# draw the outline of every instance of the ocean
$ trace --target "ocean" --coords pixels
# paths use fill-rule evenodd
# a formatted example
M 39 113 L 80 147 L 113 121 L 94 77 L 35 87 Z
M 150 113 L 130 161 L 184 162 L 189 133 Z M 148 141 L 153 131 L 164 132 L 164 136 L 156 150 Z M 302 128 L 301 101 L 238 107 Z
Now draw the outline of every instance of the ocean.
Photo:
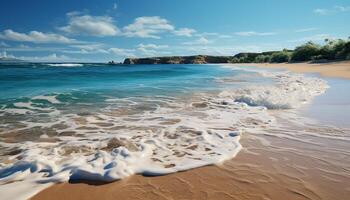
M 261 131 L 268 127 L 279 126 L 271 112 L 296 109 L 310 102 L 316 96 L 325 92 L 328 87 L 327 82 L 316 77 L 308 77 L 283 71 L 277 71 L 221 65 L 111 65 L 88 63 L 83 64 L 71 63 L 23 63 L 19 64 L 0 64 L 0 192 L 8 191 L 9 195 L 16 190 L 16 199 L 27 198 L 37 191 L 53 183 L 76 180 L 112 181 L 124 178 L 134 174 L 152 175 L 161 175 L 213 164 L 217 164 L 234 157 L 242 148 L 239 140 L 242 135 Z

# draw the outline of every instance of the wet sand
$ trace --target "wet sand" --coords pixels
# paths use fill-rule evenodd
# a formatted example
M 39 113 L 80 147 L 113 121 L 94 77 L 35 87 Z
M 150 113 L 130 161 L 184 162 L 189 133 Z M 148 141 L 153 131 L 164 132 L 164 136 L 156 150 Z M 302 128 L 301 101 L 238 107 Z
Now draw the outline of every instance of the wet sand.
M 138 175 L 119 181 L 107 184 L 89 183 L 65 183 L 57 184 L 41 192 L 31 199 L 36 200 L 57 200 L 61 199 L 70 200 L 82 199 L 87 200 L 98 199 L 113 200 L 120 199 L 124 200 L 131 199 L 244 199 L 254 200 L 279 199 L 313 199 L 346 200 L 350 194 L 350 156 L 349 141 L 336 139 L 340 134 L 349 135 L 350 132 L 343 132 L 337 129 L 323 128 L 308 128 L 310 133 L 321 133 L 326 132 L 335 137 L 334 139 L 308 135 L 293 135 L 297 130 L 290 129 L 285 131 L 277 130 L 270 130 L 268 134 L 257 134 L 247 133 L 243 134 L 241 141 L 244 148 L 237 157 L 218 166 L 209 166 L 187 171 L 163 176 L 151 177 L 145 177 Z
M 305 63 L 247 63 L 231 64 L 229 65 L 244 66 L 253 66 L 257 67 L 274 68 L 283 68 L 293 72 L 304 73 L 317 73 L 324 77 L 344 78 L 349 79 L 350 79 L 350 61 L 340 61 L 342 62 L 337 62 L 317 63 L 313 64 L 304 62 Z
M 288 123 L 280 117 L 279 122 L 286 125 L 283 129 L 270 129 L 263 133 L 243 133 L 240 142 L 243 147 L 242 151 L 233 159 L 216 166 L 209 166 L 178 173 L 163 176 L 151 177 L 145 177 L 141 175 L 136 175 L 123 180 L 110 183 L 89 183 L 84 181 L 77 183 L 60 183 L 44 190 L 31 199 L 38 200 L 85 199 L 83 200 L 101 199 L 105 200 L 150 199 L 217 199 L 260 200 L 291 199 L 295 200 L 306 199 L 344 200 L 349 198 L 350 194 L 350 131 L 327 126 L 323 127 L 310 125 L 302 126 Z M 324 76 L 332 76 L 345 78 L 350 75 L 350 66 L 348 62 L 334 64 L 335 72 L 324 70 L 325 65 L 291 64 L 276 65 L 272 64 L 268 67 L 288 67 L 297 66 L 293 71 L 304 72 L 317 72 Z M 302 119 L 296 118 L 296 122 Z

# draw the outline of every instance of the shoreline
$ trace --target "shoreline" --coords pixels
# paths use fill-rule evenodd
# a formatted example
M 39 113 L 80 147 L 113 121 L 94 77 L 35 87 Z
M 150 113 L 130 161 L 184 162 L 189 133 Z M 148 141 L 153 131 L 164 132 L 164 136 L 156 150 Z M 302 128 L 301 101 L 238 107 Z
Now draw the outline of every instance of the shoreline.
M 339 141 L 335 139 L 333 143 L 324 138 L 308 135 L 297 139 L 281 136 L 274 136 L 274 129 L 270 135 L 260 135 L 244 133 L 240 141 L 243 147 L 242 151 L 234 158 L 219 165 L 213 165 L 156 177 L 145 177 L 141 175 L 135 175 L 125 179 L 106 184 L 86 182 L 74 183 L 62 183 L 56 184 L 40 192 L 30 199 L 34 200 L 77 199 L 104 199 L 108 200 L 117 199 L 244 199 L 250 200 L 259 199 L 342 199 L 350 195 L 350 187 L 346 188 L 341 187 L 350 184 L 350 174 L 344 170 L 350 168 L 350 163 L 342 161 L 348 152 L 346 148 L 346 141 Z M 250 66 L 270 68 L 283 68 L 294 72 L 305 73 L 320 73 L 320 76 L 350 79 L 350 62 L 313 64 L 304 63 L 292 64 L 228 64 L 235 66 Z M 320 132 L 335 133 L 340 130 L 318 127 L 309 129 L 316 133 Z M 330 152 L 321 147 L 330 143 L 334 149 Z M 336 67 L 336 73 L 330 73 L 327 69 L 331 66 Z
M 111 200 L 121 199 L 125 200 L 132 199 L 234 199 L 252 200 L 273 199 L 290 199 L 303 200 L 310 199 L 314 200 L 325 199 L 346 199 L 350 192 L 350 187 L 344 189 L 343 185 L 350 185 L 349 173 L 342 171 L 350 166 L 350 162 L 344 162 L 343 157 L 348 151 L 342 152 L 346 146 L 347 141 L 334 141 L 333 147 L 338 146 L 332 151 L 318 147 L 314 142 L 325 144 L 330 140 L 322 137 L 317 139 L 308 135 L 305 141 L 290 140 L 282 136 L 278 137 L 272 135 L 259 135 L 247 133 L 243 135 L 241 141 L 243 149 L 235 158 L 218 165 L 207 166 L 181 172 L 174 173 L 162 176 L 149 177 L 140 175 L 135 175 L 121 180 L 106 184 L 86 182 L 74 183 L 61 183 L 53 185 L 34 196 L 30 200 L 58 200 L 62 199 L 71 200 L 83 199 L 88 200 L 98 199 Z M 318 132 L 324 130 L 320 128 Z
M 346 79 L 350 79 L 350 61 L 338 61 L 338 62 L 316 63 L 302 62 L 304 63 L 243 63 L 223 64 L 225 65 L 236 66 L 259 67 L 263 68 L 280 69 L 286 69 L 292 72 L 301 73 L 316 73 L 320 75 L 322 77 L 339 78 Z

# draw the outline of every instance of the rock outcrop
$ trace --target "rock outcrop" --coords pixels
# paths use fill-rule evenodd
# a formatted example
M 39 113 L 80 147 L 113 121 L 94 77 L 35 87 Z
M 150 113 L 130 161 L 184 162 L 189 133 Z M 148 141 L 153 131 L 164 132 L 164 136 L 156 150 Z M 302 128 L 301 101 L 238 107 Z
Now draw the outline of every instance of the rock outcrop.
M 124 64 L 197 64 L 216 63 L 229 63 L 230 59 L 232 59 L 232 56 L 215 56 L 201 55 L 197 55 L 195 56 L 181 56 L 161 57 L 140 58 L 126 58 L 123 63 Z

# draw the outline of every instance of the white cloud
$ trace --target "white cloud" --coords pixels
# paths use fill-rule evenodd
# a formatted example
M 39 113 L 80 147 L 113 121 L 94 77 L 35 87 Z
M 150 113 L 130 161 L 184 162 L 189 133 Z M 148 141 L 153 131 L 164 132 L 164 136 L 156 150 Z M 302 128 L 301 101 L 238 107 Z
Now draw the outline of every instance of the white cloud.
M 32 46 L 21 44 L 20 44 L 16 46 L 7 47 L 6 50 L 12 52 L 63 52 L 64 49 L 66 49 L 66 45 L 65 47 L 58 47 L 50 45 L 51 46 L 44 46 L 38 45 L 40 46 Z
M 300 43 L 305 42 L 312 41 L 316 42 L 323 41 L 328 38 L 333 38 L 328 34 L 318 34 L 310 36 L 297 39 L 292 40 L 288 40 L 288 42 L 296 43 Z
M 197 39 L 197 40 L 189 42 L 185 42 L 182 44 L 187 45 L 205 45 L 213 42 L 204 37 L 201 37 Z
M 350 11 L 350 6 L 334 6 L 334 10 L 335 9 L 341 12 L 345 12 Z
M 321 15 L 326 15 L 330 13 L 330 10 L 328 9 L 323 9 L 317 8 L 319 9 L 314 9 L 314 11 L 312 11 L 316 14 Z
M 37 31 L 31 31 L 28 33 L 29 34 L 16 32 L 10 29 L 7 29 L 0 33 L 0 38 L 2 39 L 15 41 L 22 42 L 44 43 L 75 43 L 79 41 L 77 41 L 58 34 L 50 33 L 45 33 Z
M 219 38 L 227 39 L 228 38 L 232 38 L 232 36 L 231 35 L 227 35 L 223 34 L 225 35 L 218 35 Z
M 76 62 L 81 60 L 75 58 L 69 57 L 65 55 L 58 55 L 55 53 L 45 56 L 18 56 L 20 57 L 13 56 L 11 57 L 27 61 L 36 62 Z
M 113 10 L 116 10 L 118 7 L 117 3 L 114 3 L 113 6 Z
M 343 6 L 335 5 L 337 6 L 333 6 L 333 8 L 326 9 L 324 8 L 318 8 L 313 10 L 314 13 L 320 15 L 327 15 L 334 14 L 342 12 L 346 12 L 350 11 L 350 6 Z
M 194 36 L 200 37 L 207 36 L 217 36 L 221 34 L 214 32 L 203 32 L 202 33 L 198 33 Z
M 148 44 L 142 44 L 142 43 L 137 46 L 137 50 L 142 54 L 146 56 L 151 56 L 160 55 L 166 53 L 166 52 L 162 50 L 165 49 L 169 47 L 168 45 L 164 45 Z
M 215 45 L 203 45 L 205 46 L 200 45 L 183 48 L 179 49 L 178 48 L 179 52 L 187 52 L 190 54 L 195 55 L 199 54 L 210 55 L 217 55 L 228 56 L 233 55 L 237 53 L 244 52 L 259 52 L 275 50 L 280 50 L 281 46 L 277 44 L 263 43 L 262 44 L 258 44 L 250 45 L 251 44 L 245 45 L 219 45 L 213 46 Z
M 182 36 L 191 37 L 196 31 L 196 30 L 188 28 L 181 28 L 177 30 L 174 30 L 173 33 L 178 36 Z
M 246 31 L 242 32 L 236 32 L 235 34 L 239 36 L 268 36 L 275 35 L 278 33 L 272 32 L 261 32 L 249 31 Z
M 112 23 L 114 22 L 112 18 L 107 16 L 100 16 L 82 15 L 78 12 L 72 12 L 67 14 L 69 20 L 67 25 L 59 28 L 59 30 L 61 30 L 68 33 L 75 34 L 87 35 L 98 36 L 114 36 L 118 34 L 120 32 L 117 26 L 116 26 Z
M 206 37 L 215 38 L 224 39 L 233 38 L 233 36 L 228 34 L 224 34 L 213 32 L 205 32 L 201 33 L 196 33 L 195 36 L 200 37 Z
M 8 47 L 10 46 L 6 43 L 2 41 L 0 43 L 0 47 Z
M 293 32 L 299 33 L 304 32 L 309 32 L 314 31 L 319 29 L 317 28 L 305 28 L 301 29 L 298 29 Z
M 71 45 L 71 47 L 79 49 L 78 51 L 76 50 L 70 50 L 64 52 L 71 53 L 79 53 L 83 54 L 96 53 L 109 53 L 109 51 L 104 48 L 104 44 L 96 43 L 94 44 L 83 44 Z
M 128 25 L 123 28 L 124 32 L 124 35 L 130 37 L 153 38 L 158 39 L 160 38 L 159 34 L 165 32 L 172 31 L 174 30 L 174 26 L 169 23 L 169 21 L 158 16 L 146 16 L 144 17 L 140 17 L 136 18 L 132 24 Z
M 110 48 L 109 51 L 110 52 L 118 56 L 129 57 L 137 57 L 134 54 L 135 49 L 134 51 L 134 49 L 130 49 L 116 48 Z
M 163 45 L 149 44 L 144 44 L 142 43 L 138 45 L 138 48 L 142 48 L 155 49 L 162 49 L 170 47 L 167 45 Z
M 190 54 L 207 55 L 232 55 L 232 50 L 234 49 L 230 46 L 231 47 L 225 46 L 196 46 L 188 48 L 188 51 L 193 52 Z
M 202 37 L 197 40 L 198 44 L 206 44 L 210 43 L 210 41 L 204 37 Z
M 0 52 L 0 58 L 8 58 L 13 56 L 9 55 L 8 55 L 6 51 L 2 51 L 4 52 Z
M 148 49 L 138 48 L 139 52 L 143 55 L 149 57 L 154 56 L 158 56 L 161 54 L 156 50 L 152 49 Z

